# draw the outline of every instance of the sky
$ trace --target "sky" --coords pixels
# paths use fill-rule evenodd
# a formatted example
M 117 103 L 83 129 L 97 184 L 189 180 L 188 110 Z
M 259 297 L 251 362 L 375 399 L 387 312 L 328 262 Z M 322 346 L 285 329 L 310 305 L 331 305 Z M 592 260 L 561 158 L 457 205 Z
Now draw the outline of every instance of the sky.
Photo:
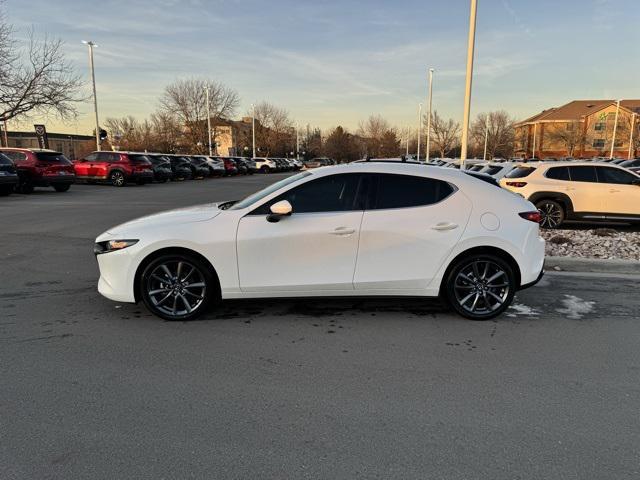
M 164 87 L 178 78 L 200 77 L 213 79 L 237 90 L 242 101 L 236 117 L 246 115 L 252 102 L 267 101 L 287 109 L 296 123 L 327 128 L 342 125 L 353 130 L 372 113 L 382 115 L 399 128 L 417 126 L 418 102 L 427 102 L 427 68 L 434 68 L 433 105 L 440 114 L 460 121 L 463 113 L 465 71 L 469 13 L 469 0 L 344 0 L 340 1 L 274 0 L 103 0 L 95 3 L 84 0 L 4 0 L 4 8 L 21 41 L 32 27 L 37 34 L 62 38 L 66 55 L 89 83 L 88 52 L 81 40 L 91 40 L 98 44 L 94 55 L 100 119 L 130 115 L 143 119 L 155 110 Z M 519 119 L 574 99 L 639 98 L 640 0 L 479 0 L 471 115 L 502 108 Z M 92 133 L 92 103 L 82 104 L 77 120 L 64 124 L 52 118 L 46 120 L 49 132 Z

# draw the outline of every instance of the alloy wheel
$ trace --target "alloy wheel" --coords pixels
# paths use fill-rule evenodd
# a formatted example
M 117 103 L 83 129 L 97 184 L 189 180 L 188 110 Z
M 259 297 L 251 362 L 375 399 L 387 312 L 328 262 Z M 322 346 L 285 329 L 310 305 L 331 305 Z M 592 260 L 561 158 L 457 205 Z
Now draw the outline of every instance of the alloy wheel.
M 453 287 L 455 298 L 460 308 L 472 316 L 490 314 L 501 308 L 507 301 L 512 287 L 507 272 L 495 262 L 483 259 L 476 259 L 462 267 L 455 278 Z
M 111 181 L 114 186 L 120 187 L 124 185 L 125 181 L 124 176 L 121 172 L 116 171 L 111 173 Z
M 148 298 L 155 309 L 169 317 L 180 317 L 191 314 L 200 308 L 205 300 L 206 296 L 207 283 L 204 274 L 193 264 L 185 260 L 176 260 L 157 264 L 147 278 L 145 287 Z
M 562 222 L 564 216 L 561 207 L 557 203 L 553 202 L 543 202 L 538 205 L 538 209 L 541 215 L 540 225 L 545 228 L 555 228 L 559 226 Z

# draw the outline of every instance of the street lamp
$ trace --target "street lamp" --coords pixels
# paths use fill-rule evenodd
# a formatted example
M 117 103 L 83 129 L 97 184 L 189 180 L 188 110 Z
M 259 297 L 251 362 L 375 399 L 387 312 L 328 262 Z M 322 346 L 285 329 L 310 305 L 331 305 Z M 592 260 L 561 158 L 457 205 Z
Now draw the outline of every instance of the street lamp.
M 610 151 L 610 159 L 613 159 L 614 151 L 614 149 L 616 138 L 618 120 L 620 105 L 620 100 L 617 100 L 616 107 L 616 109 L 612 139 Z
M 631 159 L 633 150 L 633 136 L 635 125 L 635 118 L 637 114 L 635 112 L 632 114 L 631 121 L 630 135 L 629 142 L 628 159 Z
M 299 160 L 299 125 L 296 121 L 296 159 Z
M 87 45 L 89 50 L 89 59 L 91 74 L 92 87 L 93 93 L 94 106 L 95 122 L 95 126 L 96 146 L 97 152 L 101 150 L 100 132 L 98 116 L 98 112 L 95 80 L 94 63 L 93 49 L 98 46 L 92 41 L 87 41 L 83 40 L 82 43 Z
M 212 156 L 212 146 L 211 123 L 210 106 L 209 93 L 209 85 L 205 86 L 206 100 L 207 120 L 208 138 L 208 142 L 209 156 Z
M 256 151 L 255 130 L 255 104 L 251 103 L 252 111 L 252 138 L 253 154 L 253 158 L 256 158 Z
M 477 0 L 471 0 L 470 7 L 470 14 L 467 58 L 466 71 L 465 94 L 464 112 L 463 119 L 461 145 L 461 169 L 465 168 L 467 153 L 468 136 L 470 115 L 471 94 L 472 86 L 473 66 L 475 42 L 475 34 L 477 10 Z
M 418 140 L 417 149 L 417 159 L 419 162 L 420 158 L 420 152 L 421 138 L 422 128 L 421 130 L 422 122 L 422 108 L 423 104 L 419 102 L 418 115 L 418 135 L 417 142 Z
M 431 127 L 432 105 L 432 91 L 433 77 L 434 69 L 430 67 L 429 72 L 429 76 L 428 99 L 428 115 L 427 126 L 426 149 L 425 159 L 427 163 L 429 162 L 430 152 L 430 141 Z

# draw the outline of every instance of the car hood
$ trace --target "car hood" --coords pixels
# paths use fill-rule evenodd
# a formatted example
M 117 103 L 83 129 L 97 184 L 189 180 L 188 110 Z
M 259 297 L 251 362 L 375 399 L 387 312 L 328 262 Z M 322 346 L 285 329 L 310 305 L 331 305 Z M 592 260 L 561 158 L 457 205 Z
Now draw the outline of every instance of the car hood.
M 116 235 L 128 234 L 148 229 L 154 229 L 159 227 L 170 226 L 206 221 L 216 217 L 221 211 L 219 207 L 220 203 L 211 203 L 183 208 L 170 210 L 138 218 L 122 224 L 113 227 L 108 230 L 97 239 L 99 239 L 103 236 L 112 237 Z

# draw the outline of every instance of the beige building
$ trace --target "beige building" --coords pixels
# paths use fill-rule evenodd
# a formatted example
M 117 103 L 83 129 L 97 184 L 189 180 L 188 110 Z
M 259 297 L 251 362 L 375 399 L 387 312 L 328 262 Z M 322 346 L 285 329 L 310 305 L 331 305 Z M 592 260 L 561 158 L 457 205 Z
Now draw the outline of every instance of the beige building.
M 212 127 L 215 133 L 215 141 L 217 154 L 223 156 L 241 156 L 252 157 L 252 117 L 245 117 L 240 121 L 221 119 L 212 119 Z
M 588 158 L 598 156 L 610 156 L 611 146 L 615 141 L 613 156 L 625 158 L 630 155 L 634 158 L 640 148 L 639 128 L 640 122 L 640 100 L 621 100 L 616 124 L 617 101 L 613 100 L 576 100 L 559 107 L 550 108 L 515 125 L 516 155 L 527 158 L 558 158 L 565 157 Z

